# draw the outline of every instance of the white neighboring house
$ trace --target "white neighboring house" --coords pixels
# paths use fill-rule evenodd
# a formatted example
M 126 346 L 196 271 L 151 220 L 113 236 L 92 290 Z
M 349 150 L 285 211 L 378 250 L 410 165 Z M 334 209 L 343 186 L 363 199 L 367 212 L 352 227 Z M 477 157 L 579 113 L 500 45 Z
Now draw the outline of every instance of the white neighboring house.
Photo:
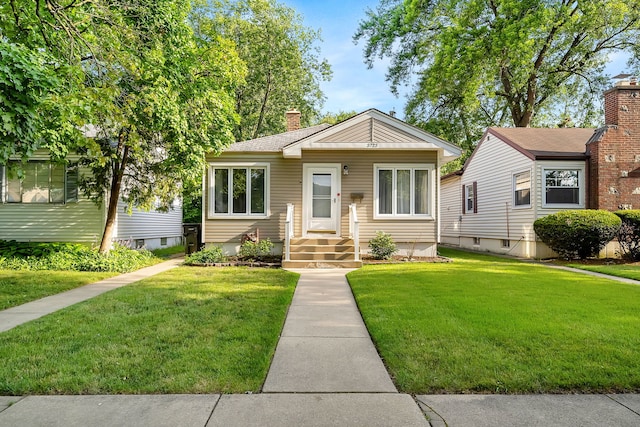
M 99 206 L 83 196 L 78 187 L 79 175 L 90 171 L 60 166 L 50 162 L 48 154 L 45 150 L 39 150 L 26 165 L 24 179 L 9 178 L 5 165 L 0 164 L 0 239 L 5 240 L 44 242 L 71 242 L 99 244 L 106 220 L 107 207 L 104 202 Z M 127 214 L 125 202 L 119 202 L 115 232 L 112 240 L 126 242 L 132 247 L 144 247 L 152 249 L 177 245 L 182 243 L 182 208 L 177 201 L 174 209 L 164 213 L 153 210 L 148 212 L 134 208 L 131 215 Z
M 586 162 L 585 145 L 594 134 L 594 129 L 563 128 L 559 129 L 508 128 L 489 128 L 462 170 L 442 177 L 441 182 L 442 199 L 441 242 L 450 245 L 517 256 L 541 258 L 552 256 L 553 252 L 545 245 L 537 240 L 533 228 L 533 222 L 538 218 L 566 209 L 581 209 L 586 207 Z
M 623 209 L 640 209 L 640 87 L 634 77 L 626 81 L 620 81 L 612 88 L 604 93 L 605 125 L 598 129 L 560 128 L 555 129 L 525 128 L 488 128 L 462 170 L 441 177 L 442 214 L 441 219 L 441 243 L 463 247 L 525 257 L 543 258 L 555 255 L 549 248 L 537 239 L 532 226 L 536 219 L 566 209 L 601 209 L 612 211 Z M 611 244 L 602 255 L 615 256 L 615 244 Z

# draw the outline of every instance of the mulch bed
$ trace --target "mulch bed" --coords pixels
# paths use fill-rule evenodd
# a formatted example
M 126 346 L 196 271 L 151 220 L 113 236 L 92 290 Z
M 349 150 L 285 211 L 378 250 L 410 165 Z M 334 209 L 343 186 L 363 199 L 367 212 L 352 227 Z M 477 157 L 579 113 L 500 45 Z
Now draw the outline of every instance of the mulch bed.
M 189 266 L 206 267 L 229 267 L 244 266 L 248 267 L 269 268 L 281 268 L 281 257 L 275 256 L 271 256 L 258 260 L 242 260 L 235 257 L 228 257 L 227 261 L 215 263 L 205 263 L 189 264 Z
M 364 255 L 362 258 L 363 264 L 392 264 L 412 262 L 431 263 L 444 263 L 453 262 L 453 260 L 449 258 L 439 256 L 435 257 L 411 257 L 411 258 L 404 256 L 393 256 L 391 259 L 385 260 L 374 259 L 373 257 Z

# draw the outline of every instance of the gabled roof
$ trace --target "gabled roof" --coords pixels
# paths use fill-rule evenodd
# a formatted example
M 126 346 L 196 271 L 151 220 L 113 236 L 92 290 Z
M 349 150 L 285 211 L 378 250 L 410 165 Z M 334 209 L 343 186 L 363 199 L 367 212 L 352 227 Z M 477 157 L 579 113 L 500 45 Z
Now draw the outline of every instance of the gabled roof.
M 440 150 L 444 161 L 452 160 L 461 154 L 461 149 L 425 131 L 379 111 L 375 109 L 370 109 L 334 125 L 324 124 L 319 125 L 266 137 L 234 143 L 224 151 L 231 152 L 281 152 L 284 158 L 300 158 L 303 150 L 417 150 Z
M 481 141 L 485 140 L 491 135 L 495 136 L 523 154 L 533 160 L 554 159 L 586 159 L 586 145 L 594 136 L 596 129 L 590 128 L 505 128 L 489 127 Z

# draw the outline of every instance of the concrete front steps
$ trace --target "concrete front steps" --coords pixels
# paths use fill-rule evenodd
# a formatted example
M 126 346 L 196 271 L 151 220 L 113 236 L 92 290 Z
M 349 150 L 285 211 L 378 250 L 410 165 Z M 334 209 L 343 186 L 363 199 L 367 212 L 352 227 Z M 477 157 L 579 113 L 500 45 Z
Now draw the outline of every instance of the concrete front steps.
M 291 241 L 290 261 L 282 261 L 282 267 L 287 268 L 358 268 L 362 266 L 362 261 L 355 261 L 355 247 L 353 239 L 341 238 L 298 238 Z

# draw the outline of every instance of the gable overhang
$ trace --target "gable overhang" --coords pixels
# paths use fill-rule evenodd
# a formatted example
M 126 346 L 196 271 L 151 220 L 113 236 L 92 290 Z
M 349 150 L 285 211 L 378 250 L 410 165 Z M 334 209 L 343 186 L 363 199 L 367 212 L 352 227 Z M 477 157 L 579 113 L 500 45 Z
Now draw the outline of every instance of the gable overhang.
M 405 151 L 438 151 L 440 160 L 444 162 L 453 160 L 461 155 L 461 149 L 427 132 L 374 109 L 371 109 L 324 130 L 284 147 L 282 151 L 284 158 L 302 158 L 302 150 L 335 151 L 352 150 L 367 151 L 382 150 Z M 371 119 L 376 120 L 398 129 L 417 139 L 413 141 L 409 140 L 405 142 L 363 141 L 338 141 L 326 142 L 326 140 L 348 128 Z

